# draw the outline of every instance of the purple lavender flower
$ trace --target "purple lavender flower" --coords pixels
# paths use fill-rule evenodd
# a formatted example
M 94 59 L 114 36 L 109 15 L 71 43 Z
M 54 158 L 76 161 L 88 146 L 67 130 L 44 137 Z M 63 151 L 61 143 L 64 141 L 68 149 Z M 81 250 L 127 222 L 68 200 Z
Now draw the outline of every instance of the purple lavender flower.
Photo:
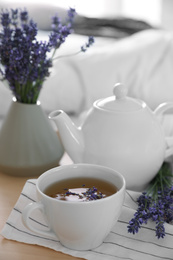
M 2 12 L 1 19 L 1 23 L 3 27 L 8 27 L 10 25 L 11 21 L 10 16 L 8 12 L 4 12 L 3 14 Z
M 68 12 L 68 20 L 67 21 L 72 24 L 76 13 L 76 10 L 74 8 L 70 8 Z
M 164 238 L 165 236 L 165 234 L 164 221 L 160 221 L 156 226 L 156 235 L 158 239 L 160 238 Z
M 3 79 L 5 79 L 9 82 L 9 86 L 13 94 L 19 102 L 26 103 L 36 103 L 43 83 L 50 74 L 49 70 L 53 63 L 53 58 L 57 49 L 64 43 L 69 34 L 71 34 L 73 21 L 75 14 L 75 9 L 70 8 L 67 14 L 66 24 L 63 24 L 56 14 L 52 19 L 52 31 L 50 34 L 48 42 L 39 42 L 36 37 L 38 31 L 36 23 L 30 19 L 27 10 L 22 11 L 18 9 L 2 12 L 0 17 L 2 26 L 2 30 L 0 33 L 0 63 L 3 65 L 0 69 L 0 73 Z M 88 48 L 92 43 L 91 38 L 85 48 Z M 52 50 L 52 56 L 47 56 Z
M 94 37 L 93 36 L 89 36 L 88 41 L 85 45 L 81 46 L 81 50 L 82 52 L 86 52 L 86 51 L 94 42 Z
M 173 195 L 172 176 L 170 166 L 166 163 L 164 163 L 161 169 L 156 177 L 152 182 L 149 188 L 148 193 L 144 191 L 137 200 L 138 206 L 137 210 L 134 215 L 134 217 L 129 222 L 128 228 L 128 232 L 134 234 L 138 232 L 142 225 L 147 223 L 149 219 L 156 223 L 155 229 L 156 227 L 156 235 L 157 239 L 165 237 L 165 230 L 164 223 L 169 223 L 173 222 Z
M 67 191 L 65 194 L 65 196 L 71 195 L 75 195 L 82 199 L 83 197 L 83 195 L 86 199 L 86 200 L 90 201 L 97 200 L 103 198 L 104 198 L 105 195 L 100 192 L 98 192 L 97 188 L 93 186 L 92 188 L 88 188 L 85 193 L 84 191 L 81 196 L 81 194 L 72 192 L 68 190 Z M 82 185 L 83 188 L 86 185 Z

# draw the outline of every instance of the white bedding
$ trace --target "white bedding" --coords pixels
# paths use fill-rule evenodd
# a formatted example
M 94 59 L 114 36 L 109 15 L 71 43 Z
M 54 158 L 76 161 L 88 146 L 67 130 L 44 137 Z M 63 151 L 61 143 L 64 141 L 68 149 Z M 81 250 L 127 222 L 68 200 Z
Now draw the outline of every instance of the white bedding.
M 45 83 L 40 98 L 44 107 L 46 104 L 46 99 L 49 97 L 52 102 L 47 109 L 62 109 L 72 113 L 79 113 L 83 110 L 88 109 L 96 99 L 112 95 L 112 90 L 115 83 L 120 82 L 124 83 L 128 89 L 128 95 L 142 99 L 153 109 L 162 102 L 169 101 L 173 101 L 173 37 L 172 33 L 156 30 L 148 30 L 120 40 L 114 40 L 101 42 L 101 39 L 96 40 L 96 44 L 88 52 L 80 54 L 71 58 L 63 59 L 59 60 L 54 66 L 54 74 Z M 55 93 L 54 100 L 51 99 L 52 91 Z M 77 38 L 81 36 L 73 36 Z
M 71 114 L 79 115 L 83 111 L 89 108 L 96 99 L 104 97 L 111 96 L 113 87 L 116 82 L 122 82 L 128 87 L 128 96 L 136 97 L 144 100 L 154 110 L 158 104 L 167 101 L 173 101 L 173 33 L 162 30 L 153 30 L 149 29 L 132 35 L 123 39 L 117 40 L 112 38 L 98 37 L 95 38 L 95 44 L 86 52 L 70 58 L 64 58 L 55 60 L 51 75 L 44 84 L 39 98 L 43 107 L 47 113 L 55 109 L 61 109 Z M 47 39 L 49 32 L 45 31 L 50 28 L 51 16 L 57 12 L 63 18 L 67 13 L 58 5 L 58 1 L 43 1 L 43 5 L 38 5 L 35 1 L 11 0 L 0 0 L 0 9 L 5 8 L 27 7 L 32 18 L 37 21 L 40 29 L 39 34 L 39 38 L 43 40 Z M 58 55 L 76 52 L 87 39 L 87 37 L 79 35 L 70 35 L 66 42 L 58 52 Z M 0 81 L 0 118 L 6 114 L 10 104 L 12 96 L 10 91 Z
M 173 37 L 172 33 L 159 30 L 149 30 L 140 32 L 126 38 L 119 40 L 96 38 L 94 46 L 89 49 L 86 53 L 82 53 L 75 56 L 55 60 L 51 75 L 44 84 L 40 95 L 40 99 L 43 107 L 48 113 L 55 109 L 62 109 L 69 113 L 79 114 L 84 110 L 89 108 L 96 99 L 112 95 L 112 88 L 116 82 L 123 82 L 129 89 L 128 95 L 142 99 L 153 109 L 159 104 L 166 101 L 173 101 Z M 79 50 L 80 46 L 86 41 L 87 37 L 78 35 L 71 35 L 67 40 L 62 49 L 58 51 L 58 55 L 70 53 Z M 7 111 L 12 96 L 10 91 L 0 82 L 0 115 L 4 115 Z M 46 32 L 40 32 L 39 37 L 43 39 L 49 34 Z

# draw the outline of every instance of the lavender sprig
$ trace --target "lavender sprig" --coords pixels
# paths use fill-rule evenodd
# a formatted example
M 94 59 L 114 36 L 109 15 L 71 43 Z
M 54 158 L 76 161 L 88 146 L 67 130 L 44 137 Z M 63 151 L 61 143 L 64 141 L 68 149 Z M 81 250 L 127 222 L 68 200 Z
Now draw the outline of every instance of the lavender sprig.
M 11 9 L 10 11 L 6 10 L 1 12 L 0 17 L 2 28 L 0 32 L 0 73 L 2 77 L 2 80 L 6 80 L 9 82 L 9 86 L 13 94 L 16 98 L 18 102 L 35 104 L 37 100 L 44 81 L 50 74 L 49 70 L 53 65 L 53 59 L 56 52 L 66 40 L 66 39 L 72 32 L 73 21 L 76 13 L 74 8 L 70 8 L 67 13 L 66 23 L 64 25 L 56 14 L 52 19 L 52 30 L 49 36 L 48 42 L 38 41 L 36 37 L 38 32 L 37 25 L 33 20 L 29 18 L 29 14 L 25 9 L 24 11 L 17 9 L 15 10 Z M 92 45 L 92 38 L 89 38 L 89 41 L 86 45 L 86 49 Z
M 85 45 L 81 46 L 81 51 L 84 52 L 94 43 L 94 39 L 93 36 L 89 36 L 88 41 Z
M 82 199 L 84 197 L 89 201 L 97 200 L 103 198 L 104 198 L 105 195 L 100 192 L 98 192 L 97 188 L 93 186 L 94 187 L 89 188 L 88 187 L 86 191 L 82 193 L 82 195 L 78 193 L 72 192 L 68 190 L 65 194 L 65 196 L 71 195 L 75 195 Z M 84 184 L 83 186 L 85 186 Z
M 163 163 L 161 168 L 157 175 L 150 184 L 146 192 L 143 192 L 141 196 L 137 200 L 138 206 L 137 210 L 134 215 L 134 217 L 129 222 L 128 228 L 128 232 L 133 234 L 137 233 L 143 224 L 147 224 L 149 219 L 156 223 L 156 229 L 155 233 L 157 238 L 165 238 L 165 229 L 164 224 L 173 222 L 173 188 L 171 168 L 168 163 Z
M 88 39 L 88 40 L 82 47 L 81 45 L 81 49 L 77 52 L 70 54 L 58 56 L 53 59 L 54 61 L 56 59 L 68 57 L 77 55 L 78 54 L 81 52 L 86 52 L 89 47 L 92 46 L 95 41 L 93 36 L 89 36 Z

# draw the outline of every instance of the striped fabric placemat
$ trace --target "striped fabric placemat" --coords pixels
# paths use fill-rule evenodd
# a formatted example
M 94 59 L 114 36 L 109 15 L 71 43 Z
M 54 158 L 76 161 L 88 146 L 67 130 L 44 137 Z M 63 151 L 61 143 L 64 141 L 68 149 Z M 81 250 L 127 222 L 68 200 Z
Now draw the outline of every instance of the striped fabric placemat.
M 155 235 L 155 223 L 151 222 L 141 228 L 139 233 L 135 235 L 128 233 L 127 228 L 128 223 L 133 216 L 137 207 L 136 200 L 140 194 L 139 192 L 126 191 L 125 200 L 121 216 L 105 240 L 102 245 L 92 250 L 84 251 L 79 251 L 71 250 L 62 246 L 58 240 L 52 240 L 37 235 L 26 229 L 22 222 L 21 217 L 22 211 L 27 204 L 31 202 L 37 201 L 36 190 L 36 179 L 29 179 L 26 183 L 15 206 L 14 207 L 6 223 L 1 232 L 1 235 L 8 239 L 14 240 L 30 244 L 34 244 L 50 248 L 74 256 L 84 258 L 90 260 L 147 260 L 173 260 L 173 225 L 166 224 L 165 227 L 166 231 L 166 235 L 164 239 L 158 239 Z M 33 221 L 36 226 L 47 226 L 40 212 L 34 212 L 31 221 Z

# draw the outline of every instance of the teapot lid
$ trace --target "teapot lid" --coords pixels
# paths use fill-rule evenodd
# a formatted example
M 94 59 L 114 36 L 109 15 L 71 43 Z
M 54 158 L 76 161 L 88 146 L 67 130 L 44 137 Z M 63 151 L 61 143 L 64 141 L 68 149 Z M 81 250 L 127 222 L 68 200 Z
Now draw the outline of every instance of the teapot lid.
M 146 105 L 143 101 L 129 97 L 127 97 L 127 89 L 123 84 L 119 83 L 115 84 L 113 91 L 114 94 L 115 95 L 104 99 L 99 100 L 95 102 L 95 105 L 99 108 L 110 111 L 121 112 L 131 112 L 139 110 L 142 108 L 146 107 Z

